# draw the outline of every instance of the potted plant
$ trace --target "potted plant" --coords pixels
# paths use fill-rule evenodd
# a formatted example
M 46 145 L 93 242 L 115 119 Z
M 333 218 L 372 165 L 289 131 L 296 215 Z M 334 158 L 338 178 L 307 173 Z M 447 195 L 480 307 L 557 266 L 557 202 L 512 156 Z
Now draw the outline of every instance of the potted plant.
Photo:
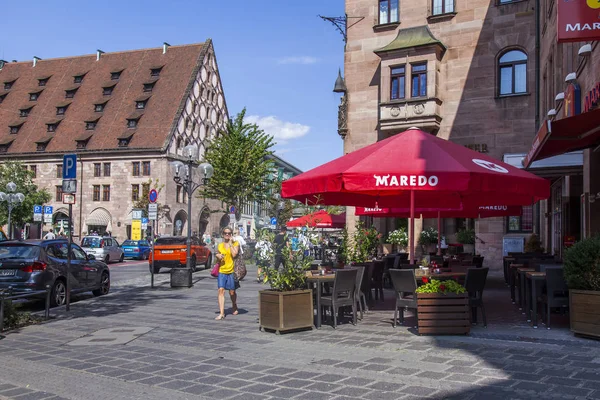
M 349 251 L 350 255 L 350 260 L 353 262 L 360 263 L 370 261 L 377 255 L 377 249 L 380 244 L 382 235 L 377 231 L 375 227 L 365 228 L 363 224 L 359 222 L 357 225 L 352 238 L 352 247 Z
M 431 227 L 422 230 L 418 242 L 420 245 L 425 247 L 424 253 L 428 255 L 430 253 L 436 253 L 436 247 L 438 239 L 438 231 Z
M 470 324 L 469 303 L 468 294 L 463 286 L 452 280 L 442 281 L 423 277 L 423 285 L 416 289 L 417 297 L 417 306 L 418 326 L 419 334 L 466 334 L 470 333 Z
M 295 250 L 290 245 L 283 248 L 282 255 L 284 262 L 278 269 L 273 267 L 275 243 L 273 234 L 269 233 L 265 238 L 270 244 L 268 251 L 269 263 L 263 264 L 264 282 L 270 284 L 270 289 L 259 291 L 259 327 L 273 330 L 277 333 L 305 328 L 313 328 L 313 313 L 312 290 L 306 288 L 306 273 L 309 269 L 314 258 L 309 256 L 305 256 L 305 252 L 308 248 L 307 244 L 302 242 L 298 243 Z
M 406 251 L 406 248 L 408 244 L 408 235 L 405 228 L 401 228 L 390 232 L 388 235 L 387 242 L 392 245 L 392 253 L 396 250 Z
M 475 233 L 474 229 L 466 229 L 462 230 L 459 230 L 456 235 L 457 239 L 459 243 L 463 244 L 463 250 L 465 253 L 474 254 L 475 250 Z
M 527 253 L 543 253 L 543 248 L 541 247 L 541 243 L 538 236 L 534 233 L 530 235 L 524 246 L 524 251 Z
M 600 236 L 595 236 L 576 243 L 566 250 L 563 258 L 564 266 L 564 276 L 569 288 L 570 316 L 570 328 L 573 333 L 600 338 Z

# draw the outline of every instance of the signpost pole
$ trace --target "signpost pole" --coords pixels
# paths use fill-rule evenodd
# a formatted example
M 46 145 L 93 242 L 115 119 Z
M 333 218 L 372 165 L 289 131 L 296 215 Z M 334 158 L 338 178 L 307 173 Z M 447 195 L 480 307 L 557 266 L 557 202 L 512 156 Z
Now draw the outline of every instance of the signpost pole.
M 155 257 L 154 248 L 154 229 L 155 221 L 152 221 L 151 227 L 152 227 L 151 231 L 150 240 L 150 244 L 152 253 L 151 268 L 151 288 L 154 288 L 154 261 Z
M 70 283 L 71 266 L 72 252 L 72 226 L 73 228 L 72 219 L 72 204 L 69 204 L 69 228 L 68 243 L 67 266 L 67 273 L 66 296 L 66 311 L 70 311 L 70 288 L 71 290 Z

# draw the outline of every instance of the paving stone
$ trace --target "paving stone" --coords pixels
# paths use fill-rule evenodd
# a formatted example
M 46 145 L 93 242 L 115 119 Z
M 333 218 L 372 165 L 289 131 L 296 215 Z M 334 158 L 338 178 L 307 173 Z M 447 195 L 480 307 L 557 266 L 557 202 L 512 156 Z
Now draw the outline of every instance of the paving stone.
M 479 362 L 480 361 L 474 360 L 450 360 L 447 364 L 453 365 L 454 366 L 471 367 Z
M 552 388 L 550 392 L 554 395 L 573 396 L 586 396 L 592 392 L 592 389 L 563 386 L 557 386 Z
M 365 399 L 374 400 L 394 400 L 401 399 L 405 398 L 405 395 L 400 393 L 376 390 L 366 394 L 364 397 Z
M 465 374 L 475 375 L 480 369 L 479 368 L 475 368 L 462 366 L 455 366 L 446 370 L 447 372 Z
M 215 390 L 215 386 L 212 386 L 204 384 L 195 384 L 191 386 L 190 386 L 180 389 L 182 391 L 188 393 L 199 395 L 203 395 L 208 392 Z
M 312 378 L 312 380 L 324 382 L 336 382 L 347 378 L 348 377 L 344 375 L 330 374 L 323 374 Z
M 342 385 L 332 383 L 324 382 L 317 382 L 305 387 L 305 389 L 313 391 L 330 392 L 342 388 Z
M 416 375 L 416 376 L 436 380 L 445 378 L 449 374 L 445 373 L 428 371 L 424 371 Z
M 351 377 L 341 381 L 336 382 L 339 384 L 349 385 L 352 386 L 363 387 L 368 385 L 372 383 L 373 381 L 372 379 L 368 379 L 357 377 Z
M 368 364 L 360 362 L 341 362 L 343 363 L 336 364 L 335 367 L 337 368 L 356 369 L 362 368 L 367 366 Z
M 394 368 L 390 365 L 382 364 L 376 364 L 372 363 L 374 364 L 367 364 L 359 368 L 368 371 L 384 371 L 389 370 Z
M 477 381 L 481 378 L 474 376 L 463 374 L 453 374 L 451 375 L 446 377 L 445 379 L 449 381 L 465 382 L 472 383 Z
M 137 371 L 142 372 L 150 373 L 154 373 L 165 369 L 165 367 L 157 365 L 148 365 L 137 369 Z
M 1 392 L 2 396 L 16 396 L 20 395 L 29 394 L 33 392 L 33 390 L 28 389 L 24 388 L 16 387 L 11 389 L 5 390 Z
M 436 389 L 434 389 L 418 386 L 407 386 L 400 389 L 400 392 L 419 396 L 428 396 L 436 392 Z
M 145 379 L 140 380 L 135 383 L 139 383 L 148 385 L 152 385 L 152 386 L 167 382 L 172 380 L 171 378 L 156 376 L 152 376 L 152 377 Z
M 182 369 L 168 368 L 156 372 L 157 375 L 172 377 L 183 374 L 189 372 L 189 371 Z
M 230 375 L 232 378 L 236 378 L 241 379 L 250 380 L 254 379 L 259 380 L 260 378 L 265 376 L 264 374 L 252 372 L 250 371 L 244 371 Z
M 262 378 L 258 379 L 259 382 L 264 383 L 277 384 L 281 382 L 289 380 L 289 376 L 268 375 L 264 375 Z
M 391 364 L 394 360 L 390 358 L 374 357 L 376 358 L 372 358 L 366 361 L 367 363 L 386 364 Z
M 357 397 L 363 397 L 363 396 L 371 391 L 370 389 L 367 389 L 355 387 L 344 387 L 340 389 L 335 391 L 334 393 L 339 395 L 352 396 L 356 398 Z
M 175 379 L 156 385 L 165 388 L 177 390 L 181 390 L 187 387 L 191 386 L 195 384 L 195 382 L 187 381 L 176 379 Z
M 295 398 L 295 399 L 310 400 L 330 400 L 335 399 L 336 395 L 328 393 L 311 392 L 309 393 L 305 393 Z
M 538 392 L 538 393 L 542 393 L 548 390 L 549 386 L 544 384 L 529 382 L 518 382 L 514 387 L 514 389 L 519 390 L 524 390 Z
M 298 371 L 295 369 L 286 368 L 282 367 L 277 367 L 269 370 L 264 371 L 265 373 L 277 375 L 287 375 L 293 373 Z
M 265 400 L 273 397 L 251 393 L 250 393 L 243 393 L 238 395 L 231 398 L 230 400 Z M 283 397 L 286 398 L 287 400 L 287 397 Z
M 579 372 L 575 374 L 572 378 L 579 379 L 596 381 L 600 381 L 600 373 L 583 372 Z
M 571 369 L 554 369 L 546 368 L 548 369 L 543 369 L 538 373 L 541 375 L 551 376 L 556 377 L 561 377 L 567 378 L 573 374 L 573 370 Z
M 122 379 L 126 381 L 136 381 L 149 378 L 153 376 L 153 375 L 145 373 L 137 372 L 121 376 L 120 379 Z
M 395 391 L 400 389 L 405 386 L 405 385 L 397 383 L 391 382 L 378 381 L 368 385 L 368 388 L 388 392 Z
M 112 368 L 111 370 L 105 371 L 100 373 L 101 375 L 109 377 L 119 377 L 131 373 L 131 371 L 122 369 L 118 369 Z
M 264 384 L 262 383 L 258 383 L 260 384 L 256 384 L 248 386 L 243 389 L 244 392 L 256 393 L 260 394 L 264 394 L 279 388 L 277 386 Z
M 289 388 L 303 388 L 313 383 L 312 381 L 299 379 L 288 379 L 290 380 L 283 381 L 277 384 L 280 386 L 283 386 Z
M 600 399 L 600 390 L 596 390 L 588 395 L 587 398 L 598 399 Z
M 291 388 L 282 388 L 275 390 L 268 393 L 268 395 L 277 398 L 287 399 L 307 393 L 309 392 L 306 392 L 308 391 Z
M 221 388 L 211 392 L 203 393 L 204 396 L 217 399 L 224 399 L 232 397 L 240 394 L 240 392 L 238 391 L 233 390 L 224 388 Z
M 306 379 L 311 379 L 322 374 L 304 371 L 299 371 L 285 376 L 289 378 Z
M 520 380 L 536 382 L 541 380 L 543 377 L 543 375 L 531 374 L 519 372 L 511 374 L 511 378 Z
M 432 356 L 428 356 L 424 358 L 420 361 L 427 362 L 429 362 L 439 364 L 443 364 L 451 360 L 452 359 L 439 357 Z
M 53 396 L 52 394 L 44 392 L 35 391 L 30 393 L 21 395 L 15 397 L 15 400 L 41 400 L 46 399 Z

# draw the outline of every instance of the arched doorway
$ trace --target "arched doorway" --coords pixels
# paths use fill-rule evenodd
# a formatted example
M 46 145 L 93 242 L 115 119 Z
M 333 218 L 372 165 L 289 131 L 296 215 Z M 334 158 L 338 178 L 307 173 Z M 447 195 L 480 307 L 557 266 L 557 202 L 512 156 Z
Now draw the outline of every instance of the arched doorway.
M 56 235 L 61 234 L 68 235 L 70 227 L 69 224 L 68 210 L 64 208 L 57 209 L 52 218 L 53 219 L 52 224 L 52 230 Z
M 209 223 L 210 215 L 210 211 L 208 207 L 204 207 L 201 212 L 200 215 L 199 219 L 198 236 L 201 237 L 205 234 Z
M 226 227 L 229 226 L 230 222 L 231 222 L 228 214 L 224 213 L 220 220 L 220 221 L 219 225 L 221 230 Z
M 184 231 L 187 227 L 187 213 L 183 210 L 179 210 L 175 216 L 173 226 L 173 235 L 176 236 L 182 236 Z
M 87 217 L 85 221 L 87 226 L 87 230 L 88 234 L 97 233 L 95 234 L 102 235 L 106 234 L 107 228 L 112 220 L 110 213 L 106 209 L 102 208 L 95 208 Z

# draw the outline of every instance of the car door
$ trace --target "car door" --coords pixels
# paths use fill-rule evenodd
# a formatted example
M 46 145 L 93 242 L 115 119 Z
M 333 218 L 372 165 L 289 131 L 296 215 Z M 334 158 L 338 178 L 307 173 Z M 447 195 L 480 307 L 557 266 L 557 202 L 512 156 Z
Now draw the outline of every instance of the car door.
M 80 263 L 78 263 L 72 252 L 70 268 L 68 271 L 70 276 L 70 283 L 71 289 L 79 289 L 86 286 L 84 274 Z M 52 247 L 48 249 L 48 253 L 52 252 L 51 256 L 56 257 L 60 261 L 61 267 L 61 275 L 66 277 L 68 267 L 67 263 L 68 245 L 66 242 L 52 244 Z
M 88 261 L 86 254 L 78 245 L 72 244 L 72 260 L 71 265 L 74 266 L 75 270 L 79 272 L 80 288 L 87 288 L 97 286 L 96 283 L 98 272 L 97 266 Z
M 122 250 L 119 243 L 115 240 L 117 239 L 111 239 L 112 244 L 112 248 L 114 252 L 114 259 L 119 260 L 120 260 L 122 252 Z
M 141 240 L 138 242 L 138 246 L 140 251 L 140 255 L 142 259 L 146 258 L 146 254 L 148 254 L 150 249 L 150 245 L 148 241 L 146 240 Z

